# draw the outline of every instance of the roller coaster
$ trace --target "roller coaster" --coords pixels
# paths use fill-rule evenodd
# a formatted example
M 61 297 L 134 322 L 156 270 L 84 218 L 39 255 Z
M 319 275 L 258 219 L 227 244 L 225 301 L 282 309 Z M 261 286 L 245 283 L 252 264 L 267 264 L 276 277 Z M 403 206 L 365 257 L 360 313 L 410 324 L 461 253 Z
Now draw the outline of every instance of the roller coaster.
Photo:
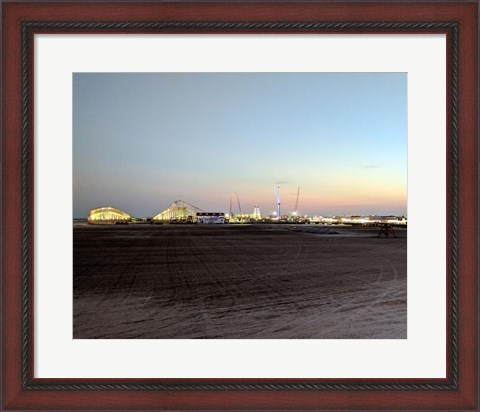
M 205 212 L 199 208 L 181 200 L 176 200 L 165 210 L 154 216 L 151 220 L 152 223 L 161 223 L 165 222 L 176 223 L 187 223 L 196 221 L 196 216 L 197 212 Z

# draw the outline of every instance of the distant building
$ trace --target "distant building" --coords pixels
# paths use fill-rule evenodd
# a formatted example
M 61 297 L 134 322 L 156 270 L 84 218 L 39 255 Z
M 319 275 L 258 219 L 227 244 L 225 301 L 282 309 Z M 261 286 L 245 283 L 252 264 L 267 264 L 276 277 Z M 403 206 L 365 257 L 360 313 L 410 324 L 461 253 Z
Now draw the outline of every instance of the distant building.
M 197 212 L 196 215 L 196 219 L 198 224 L 224 224 L 225 222 L 225 214 L 221 212 Z
M 132 217 L 125 212 L 121 210 L 115 208 L 109 207 L 102 207 L 95 209 L 91 210 L 87 220 L 88 224 L 108 224 L 123 223 L 127 223 L 132 221 Z

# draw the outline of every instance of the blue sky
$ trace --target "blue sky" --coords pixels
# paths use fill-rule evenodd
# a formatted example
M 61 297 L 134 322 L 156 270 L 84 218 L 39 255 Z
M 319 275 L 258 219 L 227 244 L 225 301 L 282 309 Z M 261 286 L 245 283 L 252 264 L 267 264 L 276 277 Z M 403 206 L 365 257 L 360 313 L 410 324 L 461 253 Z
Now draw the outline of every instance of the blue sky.
M 264 215 L 275 210 L 275 184 L 280 185 L 282 212 L 293 211 L 298 186 L 300 190 L 299 210 L 300 214 L 407 214 L 407 73 L 74 73 L 73 78 L 73 211 L 75 217 L 86 217 L 90 209 L 102 206 L 117 207 L 134 216 L 153 216 L 175 200 L 184 200 L 207 211 L 228 211 L 231 192 L 238 192 L 243 212 L 252 212 L 256 204 Z

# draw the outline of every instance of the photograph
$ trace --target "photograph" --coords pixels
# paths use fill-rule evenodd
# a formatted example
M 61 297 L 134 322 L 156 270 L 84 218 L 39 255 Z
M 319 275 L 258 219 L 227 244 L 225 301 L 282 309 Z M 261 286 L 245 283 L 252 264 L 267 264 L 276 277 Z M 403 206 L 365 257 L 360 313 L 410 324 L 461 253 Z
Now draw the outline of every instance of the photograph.
M 235 410 L 405 410 L 480 411 L 479 374 L 479 122 L 479 1 L 432 2 L 403 0 L 370 2 L 294 1 L 217 2 L 159 1 L 58 2 L 2 0 L 2 30 L 1 189 L 1 345 L 0 411 L 50 410 Z
M 102 73 L 77 72 L 73 75 L 73 339 L 407 339 L 407 140 L 408 136 L 407 101 L 408 72 L 208 72 Z

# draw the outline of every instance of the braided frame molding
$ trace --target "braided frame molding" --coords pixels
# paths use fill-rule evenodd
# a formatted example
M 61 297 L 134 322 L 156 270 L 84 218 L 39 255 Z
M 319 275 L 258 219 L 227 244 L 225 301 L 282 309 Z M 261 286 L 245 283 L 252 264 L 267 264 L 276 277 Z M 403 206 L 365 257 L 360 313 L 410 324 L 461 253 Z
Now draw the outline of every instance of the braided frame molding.
M 24 390 L 36 390 L 74 391 L 85 390 L 136 390 L 140 391 L 161 390 L 337 390 L 400 391 L 457 390 L 458 384 L 458 180 L 458 23 L 454 22 L 25 22 L 22 28 L 22 230 L 22 385 Z M 30 167 L 32 134 L 31 129 L 32 104 L 30 100 L 32 71 L 31 53 L 33 33 L 46 29 L 62 32 L 74 31 L 105 30 L 107 34 L 112 31 L 153 32 L 177 31 L 182 32 L 219 32 L 230 31 L 247 33 L 257 31 L 276 33 L 280 32 L 351 31 L 372 31 L 398 33 L 406 31 L 427 32 L 431 30 L 444 31 L 450 35 L 449 54 L 450 71 L 448 80 L 450 96 L 450 126 L 449 147 L 451 155 L 449 161 L 451 183 L 449 197 L 450 204 L 449 227 L 451 257 L 449 271 L 449 280 L 450 292 L 449 299 L 450 333 L 451 341 L 449 357 L 450 363 L 450 375 L 447 382 L 402 380 L 396 383 L 392 380 L 382 382 L 361 380 L 344 382 L 340 380 L 305 381 L 264 381 L 259 382 L 235 380 L 220 382 L 214 380 L 186 381 L 153 381 L 117 382 L 113 383 L 93 381 L 37 382 L 33 380 L 33 372 L 30 367 L 32 345 L 31 326 L 31 287 L 33 276 L 31 269 L 31 219 L 33 211 L 30 207 L 33 176 Z

